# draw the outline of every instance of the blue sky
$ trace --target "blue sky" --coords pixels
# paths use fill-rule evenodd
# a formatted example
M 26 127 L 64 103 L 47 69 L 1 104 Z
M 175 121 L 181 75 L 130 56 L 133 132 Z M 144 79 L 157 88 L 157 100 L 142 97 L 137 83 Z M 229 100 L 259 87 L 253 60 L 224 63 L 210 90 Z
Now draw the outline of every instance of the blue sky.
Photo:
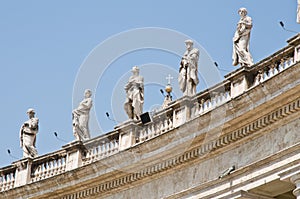
M 237 69 L 231 65 L 232 39 L 239 17 L 236 11 L 241 7 L 246 7 L 254 25 L 251 37 L 251 50 L 255 63 L 286 45 L 286 40 L 295 34 L 281 30 L 279 21 L 284 21 L 287 28 L 298 31 L 300 26 L 296 23 L 296 0 L 208 0 L 189 0 L 185 1 L 173 0 L 158 1 L 160 0 L 146 1 L 135 0 L 119 1 L 114 0 L 108 1 L 60 1 L 56 0 L 48 1 L 29 0 L 25 1 L 1 1 L 0 3 L 0 86 L 2 94 L 0 100 L 1 107 L 0 124 L 0 167 L 10 164 L 15 160 L 7 155 L 7 149 L 11 150 L 14 156 L 21 158 L 22 152 L 19 146 L 19 129 L 23 122 L 27 119 L 26 110 L 31 107 L 35 109 L 40 120 L 40 129 L 37 140 L 37 148 L 40 155 L 57 150 L 66 143 L 57 140 L 53 134 L 55 130 L 62 139 L 69 141 L 73 141 L 71 114 L 72 110 L 81 99 L 77 95 L 74 99 L 73 91 L 80 93 L 82 89 L 73 88 L 81 69 L 102 43 L 127 31 L 149 27 L 163 28 L 191 38 L 198 42 L 211 58 L 219 63 L 219 66 L 229 71 Z M 168 74 L 158 70 L 158 67 L 177 71 L 180 56 L 162 50 L 152 49 L 145 49 L 131 52 L 118 57 L 111 63 L 99 80 L 95 90 L 94 109 L 99 128 L 94 126 L 95 120 L 91 125 L 92 136 L 96 136 L 109 131 L 113 129 L 115 123 L 104 117 L 107 110 L 113 117 L 123 122 L 126 118 L 122 106 L 124 93 L 123 87 L 129 75 L 129 71 L 133 65 L 142 66 L 141 75 L 149 77 Z M 145 111 L 150 110 L 164 100 L 158 90 L 164 85 L 152 83 L 146 89 Z M 211 66 L 207 61 L 200 65 L 200 73 Z M 207 85 L 203 79 L 198 87 L 198 91 L 205 89 Z M 113 51 L 119 48 L 116 44 L 107 47 L 107 51 Z M 106 53 L 96 55 L 100 61 L 106 58 Z M 213 71 L 211 76 L 222 76 L 227 73 L 222 71 L 216 75 Z M 175 77 L 172 83 L 176 87 L 177 81 Z M 153 67 L 152 73 L 146 69 L 150 69 L 149 65 Z M 184 52 L 184 45 L 182 40 L 183 47 L 178 50 Z M 166 82 L 162 77 L 161 82 Z M 180 93 L 175 96 L 180 98 Z M 88 76 L 86 82 L 90 81 Z

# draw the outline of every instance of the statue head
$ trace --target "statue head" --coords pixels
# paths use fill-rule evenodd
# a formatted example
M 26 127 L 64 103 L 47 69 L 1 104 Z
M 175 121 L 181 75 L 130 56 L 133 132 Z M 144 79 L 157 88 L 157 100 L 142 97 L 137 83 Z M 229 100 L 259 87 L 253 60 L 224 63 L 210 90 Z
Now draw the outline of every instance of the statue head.
M 192 50 L 193 46 L 193 41 L 191 40 L 186 40 L 185 43 L 187 51 L 188 50 Z
M 92 91 L 90 89 L 86 89 L 84 93 L 85 98 L 90 98 L 92 95 Z
M 35 110 L 33 108 L 29 108 L 27 111 L 27 116 L 28 114 L 29 118 L 33 118 L 35 114 Z
M 134 75 L 139 75 L 139 70 L 138 66 L 134 66 L 132 69 L 133 76 Z
M 246 8 L 241 8 L 238 10 L 238 14 L 243 17 L 247 15 L 247 13 L 248 13 Z

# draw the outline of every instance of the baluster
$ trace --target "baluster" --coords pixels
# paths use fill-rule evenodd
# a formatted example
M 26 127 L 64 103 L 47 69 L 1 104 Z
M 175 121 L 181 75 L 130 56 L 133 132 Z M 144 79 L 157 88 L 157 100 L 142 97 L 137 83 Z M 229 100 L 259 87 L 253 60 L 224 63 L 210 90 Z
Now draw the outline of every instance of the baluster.
M 218 106 L 222 103 L 221 102 L 222 98 L 221 100 L 222 96 L 221 98 L 222 93 L 218 93 L 215 97 L 216 101 L 216 106 Z
M 112 140 L 109 144 L 110 146 L 110 151 L 112 155 L 114 151 L 114 144 Z
M 62 163 L 63 159 L 61 158 L 60 157 L 57 161 L 57 173 L 59 174 L 62 170 L 63 164 Z
M 45 163 L 46 165 L 46 170 L 45 177 L 49 177 L 51 172 L 51 161 L 49 161 Z
M 6 190 L 6 185 L 7 181 L 6 176 L 5 174 L 3 177 L 3 190 Z
M 257 85 L 261 83 L 262 82 L 263 82 L 264 77 L 263 70 L 259 70 L 258 73 L 255 78 L 255 82 L 254 85 Z
M 117 140 L 115 138 L 114 143 L 114 152 L 117 152 L 118 150 L 119 145 L 118 144 Z
M 15 175 L 16 174 L 12 173 L 11 172 L 12 178 L 11 188 L 15 187 L 14 186 L 15 179 Z
M 94 161 L 98 159 L 97 157 L 98 155 L 98 147 L 97 145 L 94 149 L 93 160 Z
M 285 63 L 284 59 L 281 59 L 280 62 L 278 69 L 279 71 L 280 72 L 284 70 L 284 61 Z
M 42 177 L 45 178 L 47 171 L 47 167 L 46 163 L 43 163 L 43 173 Z
M 164 119 L 160 118 L 159 127 L 159 136 L 163 131 L 164 129 L 164 125 L 163 120 Z
M 263 81 L 267 80 L 269 78 L 268 75 L 267 71 L 264 71 L 263 74 Z
M 293 57 L 288 57 L 290 58 L 287 58 L 286 64 L 286 68 L 289 68 L 293 63 Z
M 294 64 L 294 58 L 292 57 L 290 57 L 289 62 L 289 67 Z
M 9 189 L 10 184 L 11 180 L 10 178 L 10 174 L 6 174 L 7 179 L 6 188 L 7 189 Z
M 147 128 L 142 129 L 139 137 L 139 141 L 142 142 L 144 141 L 146 136 L 145 135 L 145 130 Z
M 211 104 L 212 106 L 211 99 L 210 97 L 206 102 L 207 102 L 207 109 L 211 109 Z
M 150 138 L 154 137 L 153 136 L 153 133 L 152 129 L 153 127 L 153 123 L 151 123 L 147 126 L 148 136 Z
M 215 107 L 216 105 L 216 97 L 214 96 L 210 98 L 210 107 L 211 109 Z
M 101 157 L 102 159 L 105 155 L 105 144 L 103 142 L 101 145 Z
M 154 123 L 152 123 L 151 128 L 151 134 L 153 138 L 155 135 L 155 133 L 156 129 L 155 131 L 156 127 L 156 122 Z
M 100 152 L 101 159 L 104 155 L 104 144 L 101 144 L 100 147 L 101 151 Z
M 274 76 L 274 66 L 275 68 L 274 64 L 271 64 L 270 68 L 269 66 L 269 78 L 273 76 Z
M 160 118 L 159 124 L 159 128 L 157 129 L 159 129 L 158 134 L 159 135 L 163 132 L 164 126 L 162 119 Z
M 3 191 L 3 176 L 0 176 L 0 192 Z
M 149 139 L 149 132 L 148 131 L 149 127 L 149 123 L 145 128 L 144 130 L 145 134 L 144 133 L 145 137 L 144 139 L 146 139 L 144 140 Z
M 108 143 L 105 143 L 105 153 L 107 157 L 109 154 L 109 148 Z
M 226 97 L 227 93 L 226 91 L 222 93 L 222 95 L 221 102 L 224 103 L 227 101 L 227 95 Z
M 165 118 L 164 123 L 164 131 L 168 131 L 169 130 L 168 123 L 168 118 Z
M 53 175 L 56 175 L 57 173 L 57 168 L 58 170 L 57 163 L 58 159 L 54 159 L 56 160 L 53 160 Z
M 173 118 L 171 115 L 169 118 L 169 129 L 172 129 L 173 127 L 173 120 L 172 122 Z
M 204 106 L 205 100 L 203 99 L 201 99 L 199 106 L 199 110 L 198 114 L 202 114 L 204 111 Z

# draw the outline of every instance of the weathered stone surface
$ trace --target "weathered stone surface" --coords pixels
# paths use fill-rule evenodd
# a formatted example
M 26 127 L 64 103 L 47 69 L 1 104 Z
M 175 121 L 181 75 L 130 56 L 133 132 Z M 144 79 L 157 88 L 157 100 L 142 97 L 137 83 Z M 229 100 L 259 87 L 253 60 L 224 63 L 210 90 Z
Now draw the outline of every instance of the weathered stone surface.
M 143 125 L 136 120 L 119 125 L 114 131 L 81 143 L 71 143 L 59 151 L 32 159 L 32 169 L 28 171 L 31 175 L 31 182 L 23 186 L 13 188 L 16 165 L 12 165 L 0 170 L 1 178 L 6 180 L 0 187 L 3 188 L 0 198 L 85 198 L 151 198 L 200 198 L 204 199 L 219 198 L 264 198 L 285 197 L 294 198 L 292 190 L 296 196 L 298 188 L 296 174 L 300 167 L 300 138 L 299 134 L 300 116 L 300 63 L 285 61 L 282 65 L 276 65 L 277 73 L 270 73 L 275 70 L 271 65 L 284 57 L 287 61 L 294 57 L 294 46 L 289 46 L 255 65 L 249 70 L 244 72 L 248 83 L 244 90 L 234 97 L 230 95 L 232 83 L 236 76 L 240 78 L 242 67 L 230 74 L 224 82 L 212 88 L 213 94 L 206 91 L 192 97 L 186 96 L 170 104 L 166 110 L 161 110 L 153 118 L 153 122 L 147 125 Z M 264 70 L 264 79 L 257 84 L 253 84 L 259 70 Z M 220 174 L 234 165 L 236 169 L 219 180 Z M 298 43 L 295 37 L 293 43 Z

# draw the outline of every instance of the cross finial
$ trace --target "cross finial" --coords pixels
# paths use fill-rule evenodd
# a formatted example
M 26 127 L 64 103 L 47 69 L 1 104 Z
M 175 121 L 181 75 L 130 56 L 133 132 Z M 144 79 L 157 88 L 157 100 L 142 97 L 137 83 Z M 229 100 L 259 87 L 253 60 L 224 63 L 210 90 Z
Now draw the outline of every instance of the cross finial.
M 169 86 L 171 83 L 171 79 L 173 79 L 173 77 L 169 74 L 166 78 L 168 81 Z

